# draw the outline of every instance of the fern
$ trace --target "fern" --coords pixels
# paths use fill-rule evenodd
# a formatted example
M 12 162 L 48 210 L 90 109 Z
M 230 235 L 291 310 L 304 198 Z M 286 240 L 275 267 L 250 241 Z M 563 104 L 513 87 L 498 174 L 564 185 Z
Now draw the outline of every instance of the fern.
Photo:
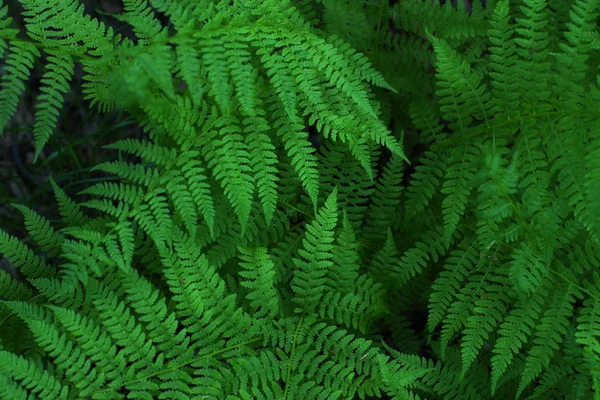
M 438 5 L 420 1 L 388 2 L 237 0 L 125 0 L 123 13 L 112 16 L 133 32 L 125 39 L 74 0 L 21 0 L 23 26 L 10 19 L 11 10 L 0 2 L 0 131 L 8 134 L 34 68 L 43 67 L 33 126 L 36 160 L 52 138 L 69 92 L 82 71 L 84 97 L 94 112 L 125 111 L 144 129 L 144 139 L 123 138 L 105 147 L 118 158 L 103 160 L 94 169 L 112 176 L 72 195 L 61 177 L 50 180 L 61 219 L 40 216 L 35 206 L 13 205 L 24 216 L 25 232 L 0 231 L 0 252 L 14 268 L 0 271 L 0 398 L 336 399 L 373 398 L 418 399 L 592 399 L 600 391 L 598 326 L 599 200 L 598 75 L 598 0 L 505 0 Z

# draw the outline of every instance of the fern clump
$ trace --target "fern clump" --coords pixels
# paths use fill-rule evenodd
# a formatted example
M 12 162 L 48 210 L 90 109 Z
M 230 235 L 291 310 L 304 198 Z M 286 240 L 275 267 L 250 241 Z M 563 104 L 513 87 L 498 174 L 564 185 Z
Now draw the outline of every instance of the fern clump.
M 418 1 L 377 4 L 368 1 L 322 0 L 311 1 L 125 0 L 123 12 L 113 17 L 134 32 L 127 38 L 88 14 L 77 0 L 21 0 L 23 27 L 12 21 L 8 7 L 0 1 L 0 48 L 4 71 L 0 85 L 0 132 L 9 124 L 35 65 L 44 65 L 33 130 L 37 156 L 51 138 L 77 68 L 83 71 L 83 92 L 93 111 L 123 110 L 135 118 L 147 137 L 121 139 L 105 147 L 119 156 L 94 167 L 113 179 L 91 185 L 73 196 L 51 180 L 61 221 L 51 221 L 30 207 L 16 204 L 31 240 L 22 241 L 0 229 L 0 253 L 18 269 L 15 277 L 0 269 L 0 398 L 331 399 L 373 398 L 508 399 L 587 399 L 599 397 L 599 331 L 600 170 L 598 101 L 599 1 L 498 0 L 455 6 Z

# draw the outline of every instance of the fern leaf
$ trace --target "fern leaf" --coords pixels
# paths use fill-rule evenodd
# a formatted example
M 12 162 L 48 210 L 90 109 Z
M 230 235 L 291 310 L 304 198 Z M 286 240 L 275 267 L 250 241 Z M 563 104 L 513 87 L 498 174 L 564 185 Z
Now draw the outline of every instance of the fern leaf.
M 204 33 L 200 34 L 198 32 L 195 36 L 205 36 L 198 38 L 197 45 L 201 50 L 203 64 L 207 69 L 208 77 L 211 87 L 209 93 L 214 96 L 219 106 L 222 113 L 227 114 L 231 107 L 232 90 L 229 84 L 230 76 L 230 72 L 228 67 L 228 60 L 226 56 L 225 41 L 216 34 L 208 35 Z
M 452 251 L 450 256 L 446 261 L 444 270 L 432 285 L 433 292 L 430 296 L 429 303 L 428 331 L 433 332 L 437 326 L 442 320 L 455 295 L 468 275 L 469 269 L 470 271 L 477 262 L 476 251 L 473 247 L 473 243 L 469 244 L 468 240 L 463 240 L 458 244 L 458 248 Z
M 213 169 L 215 178 L 221 181 L 224 192 L 234 209 L 242 227 L 242 232 L 244 231 L 249 220 L 254 189 L 254 178 L 250 174 L 251 168 L 249 155 L 238 126 L 233 121 L 231 116 L 220 121 L 218 127 L 222 129 L 219 132 L 219 137 L 211 143 L 211 155 L 207 156 L 208 166 Z
M 198 160 L 192 158 L 181 167 L 184 177 L 187 181 L 189 191 L 193 199 L 196 206 L 201 212 L 208 227 L 211 237 L 214 237 L 215 209 L 214 203 L 211 194 L 210 185 L 207 183 L 206 170 Z
M 244 123 L 248 128 L 249 133 L 245 137 L 245 142 L 248 147 L 251 165 L 253 169 L 258 191 L 258 195 L 262 205 L 264 214 L 268 225 L 271 223 L 275 212 L 278 198 L 277 193 L 277 184 L 279 180 L 277 176 L 277 157 L 270 139 L 266 133 L 269 129 L 264 118 L 261 117 L 245 118 Z
M 403 169 L 403 161 L 397 155 L 393 155 L 384 168 L 382 176 L 378 179 L 373 193 L 370 197 L 372 200 L 366 213 L 369 217 L 364 228 L 363 237 L 372 242 L 377 243 L 383 240 L 388 227 L 392 225 L 391 221 L 395 220 L 395 215 L 401 202 L 401 196 L 403 188 L 398 182 L 401 182 Z
M 579 290 L 569 285 L 560 290 L 556 293 L 551 305 L 544 313 L 539 324 L 536 328 L 536 337 L 533 341 L 533 346 L 529 352 L 526 360 L 524 370 L 516 394 L 517 399 L 523 391 L 533 380 L 537 378 L 544 368 L 548 366 L 553 354 L 558 348 L 559 344 L 563 341 L 562 336 L 566 334 L 566 330 L 569 324 L 568 318 L 573 314 L 573 308 L 576 298 L 581 298 L 581 294 Z
M 249 117 L 256 117 L 256 105 L 257 105 L 255 92 L 256 70 L 252 67 L 251 60 L 251 54 L 248 50 L 248 44 L 244 42 L 249 39 L 241 36 L 229 34 L 224 37 L 225 41 L 223 46 L 225 50 L 224 54 L 227 58 L 229 69 L 239 104 L 242 115 Z
M 329 286 L 338 290 L 345 294 L 353 288 L 358 277 L 359 263 L 358 246 L 354 232 L 347 217 L 347 213 L 344 211 L 342 222 L 342 229 L 336 241 L 336 246 L 333 251 L 333 260 L 335 267 L 327 273 L 327 278 Z
M 436 93 L 440 98 L 440 108 L 444 113 L 444 119 L 451 122 L 450 127 L 459 132 L 466 132 L 474 117 L 480 120 L 488 120 L 488 105 L 490 96 L 481 82 L 481 77 L 472 71 L 466 60 L 460 56 L 443 40 L 429 35 L 436 53 L 437 60 L 436 64 L 438 89 Z
M 491 377 L 491 387 L 492 393 L 495 393 L 499 385 L 501 379 L 523 346 L 528 343 L 542 309 L 542 303 L 547 293 L 544 288 L 540 288 L 534 295 L 526 300 L 518 301 L 502 323 L 498 332 L 499 336 L 492 352 L 494 353 L 490 362 L 492 370 Z
M 25 206 L 19 205 L 12 205 L 22 212 L 25 218 L 25 222 L 28 231 L 37 245 L 50 257 L 53 257 L 57 255 L 60 249 L 60 245 L 62 241 L 62 237 L 56 232 L 47 219 L 41 216 L 31 209 Z
M 269 259 L 269 255 L 265 248 L 251 248 L 237 247 L 240 252 L 241 266 L 245 269 L 239 273 L 245 279 L 240 284 L 251 291 L 247 296 L 252 307 L 257 310 L 254 315 L 258 318 L 264 317 L 273 318 L 279 313 L 280 306 L 278 296 L 275 289 L 275 274 L 273 262 Z
M 490 284 L 483 290 L 479 298 L 475 301 L 472 313 L 467 319 L 461 345 L 462 367 L 460 376 L 464 378 L 484 345 L 484 341 L 489 340 L 490 336 L 495 330 L 505 315 L 511 299 L 507 296 L 506 292 L 507 270 L 501 268 L 490 274 Z
M 136 36 L 142 40 L 150 40 L 156 37 L 162 29 L 160 22 L 155 17 L 151 7 L 148 7 L 146 0 L 124 0 L 123 3 L 125 13 L 114 16 L 115 18 L 132 26 Z
M 307 132 L 302 132 L 303 126 L 297 121 L 290 123 L 279 115 L 275 127 L 278 135 L 283 139 L 285 148 L 289 157 L 291 158 L 292 164 L 312 202 L 315 208 L 318 202 L 319 188 L 319 172 L 317 168 L 318 160 L 315 154 L 315 149 L 310 145 Z
M 12 384 L 19 382 L 23 386 L 35 391 L 42 397 L 47 398 L 68 398 L 69 392 L 68 386 L 61 384 L 60 380 L 53 375 L 37 363 L 33 361 L 6 351 L 0 349 L 0 369 L 2 372 L 1 376 L 12 378 Z M 12 397 L 12 391 L 10 392 Z
M 19 98 L 25 90 L 25 82 L 29 76 L 33 68 L 34 58 L 40 56 L 39 50 L 30 43 L 23 41 L 15 41 L 9 48 L 9 57 L 5 60 L 6 66 L 1 80 L 0 101 L 0 136 L 4 131 L 5 127 L 17 109 Z
M 0 254 L 2 254 L 11 261 L 14 265 L 20 269 L 20 272 L 29 278 L 48 277 L 52 277 L 56 276 L 56 269 L 47 263 L 19 240 L 3 231 L 0 229 Z
M 200 57 L 197 51 L 193 45 L 193 41 L 189 39 L 183 41 L 183 38 L 182 41 L 175 49 L 177 60 L 176 64 L 179 69 L 179 75 L 185 82 L 189 89 L 194 106 L 200 107 L 204 94 L 205 88 L 200 78 L 201 68 Z
M 516 55 L 514 43 L 510 40 L 514 30 L 509 25 L 509 0 L 502 0 L 497 3 L 490 21 L 490 26 L 488 33 L 492 45 L 488 50 L 494 54 L 490 58 L 490 70 L 489 74 L 492 79 L 491 83 L 493 92 L 492 101 L 495 104 L 497 112 L 503 113 L 502 104 L 514 103 L 518 100 L 519 94 L 515 75 L 510 71 L 516 65 Z
M 113 44 L 109 38 L 113 34 L 111 29 L 107 31 L 104 24 L 84 15 L 84 7 L 76 0 L 52 0 L 41 3 L 35 0 L 23 0 L 21 3 L 24 9 L 23 16 L 30 37 L 46 46 L 55 48 L 66 47 L 81 55 L 86 52 L 93 56 L 102 56 L 113 50 Z
M 298 253 L 303 258 L 294 258 L 294 264 L 297 268 L 294 272 L 291 285 L 296 295 L 293 301 L 301 307 L 294 310 L 297 312 L 302 311 L 307 312 L 314 311 L 324 292 L 325 277 L 328 269 L 334 264 L 331 262 L 334 236 L 333 230 L 337 220 L 337 188 L 330 195 L 312 223 L 308 225 L 303 242 L 304 249 L 299 249 Z
M 442 204 L 445 227 L 445 240 L 448 241 L 454 233 L 459 224 L 459 222 L 465 211 L 470 193 L 470 187 L 469 180 L 474 176 L 475 166 L 472 161 L 478 153 L 477 147 L 470 145 L 455 152 L 450 158 L 449 162 L 450 166 L 446 172 L 445 181 L 440 192 L 447 195 Z
M 63 96 L 69 89 L 69 82 L 72 78 L 74 74 L 74 63 L 70 55 L 65 54 L 61 51 L 48 51 L 48 59 L 47 69 L 41 81 L 41 92 L 43 93 L 38 96 L 36 108 L 34 132 L 34 137 L 36 142 L 35 161 L 54 130 L 57 120 L 59 112 L 63 104 Z

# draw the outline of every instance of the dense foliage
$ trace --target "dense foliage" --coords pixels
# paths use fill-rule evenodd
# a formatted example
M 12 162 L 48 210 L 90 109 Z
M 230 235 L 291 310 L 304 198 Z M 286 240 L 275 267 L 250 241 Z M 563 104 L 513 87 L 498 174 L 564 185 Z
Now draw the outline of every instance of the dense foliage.
M 125 138 L 108 146 L 121 156 L 95 168 L 115 177 L 84 189 L 85 201 L 77 200 L 51 181 L 62 220 L 56 225 L 29 207 L 17 204 L 35 247 L 0 230 L 0 252 L 19 269 L 15 276 L 0 270 L 0 399 L 140 398 L 147 399 L 426 399 L 600 399 L 600 155 L 599 0 L 505 0 L 452 6 L 417 0 L 382 2 L 355 0 L 124 0 L 124 12 L 114 17 L 133 28 L 133 37 L 122 36 L 87 14 L 77 0 L 22 0 L 24 28 L 13 22 L 8 7 L 0 2 L 0 57 L 5 61 L 0 88 L 0 132 L 14 115 L 34 65 L 42 59 L 45 68 L 36 105 L 34 133 L 37 155 L 50 139 L 77 67 L 84 69 L 83 93 L 94 111 L 126 110 L 145 129 L 147 139 Z

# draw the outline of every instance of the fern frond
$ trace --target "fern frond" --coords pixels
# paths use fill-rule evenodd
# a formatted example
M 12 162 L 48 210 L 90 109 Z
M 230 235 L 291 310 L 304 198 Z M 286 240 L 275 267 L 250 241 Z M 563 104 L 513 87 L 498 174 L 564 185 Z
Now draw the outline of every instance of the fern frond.
M 399 183 L 401 181 L 404 164 L 402 159 L 395 155 L 392 156 L 384 168 L 382 176 L 377 181 L 373 192 L 370 197 L 372 200 L 366 213 L 369 217 L 364 228 L 363 238 L 372 243 L 377 243 L 383 240 L 387 227 L 392 227 L 392 222 L 396 219 L 395 215 L 401 202 L 401 196 L 403 188 Z
M 221 128 L 218 137 L 210 144 L 211 150 L 207 157 L 207 161 L 209 168 L 213 169 L 215 178 L 220 180 L 225 193 L 237 215 L 243 231 L 249 221 L 255 180 L 251 174 L 250 157 L 240 132 L 236 119 L 232 116 L 219 122 L 216 128 Z
M 450 127 L 458 132 L 465 132 L 475 118 L 479 120 L 487 120 L 491 117 L 489 109 L 490 96 L 485 87 L 481 82 L 481 76 L 472 71 L 466 59 L 458 54 L 442 39 L 438 39 L 430 34 L 429 38 L 432 42 L 436 55 L 437 84 L 438 88 L 436 92 L 440 99 L 440 110 L 444 112 L 444 119 L 451 122 Z
M 279 312 L 280 307 L 278 296 L 275 289 L 275 274 L 273 262 L 270 260 L 265 248 L 249 248 L 237 247 L 240 252 L 241 265 L 245 270 L 239 272 L 245 281 L 241 282 L 242 286 L 247 287 L 250 291 L 247 296 L 250 300 L 250 305 L 258 311 L 255 314 L 257 318 L 264 317 L 274 318 Z
M 17 109 L 19 98 L 25 90 L 25 82 L 29 76 L 34 65 L 34 58 L 40 56 L 39 50 L 33 44 L 23 41 L 14 41 L 9 47 L 9 57 L 5 60 L 6 66 L 2 77 L 0 95 L 0 134 L 2 134 L 8 122 Z
M 294 311 L 313 312 L 324 293 L 325 276 L 328 270 L 334 264 L 331 262 L 334 236 L 333 230 L 336 226 L 337 216 L 337 190 L 334 190 L 329 196 L 313 222 L 307 226 L 305 237 L 302 242 L 305 249 L 299 249 L 298 253 L 303 258 L 294 258 L 295 269 L 293 275 L 291 286 L 295 294 L 293 301 L 301 307 Z
M 375 320 L 385 313 L 386 309 L 384 303 L 384 299 L 385 293 L 381 284 L 376 282 L 371 278 L 365 275 L 361 275 L 355 283 L 357 288 L 354 292 L 345 293 L 335 290 L 326 290 L 317 308 L 317 314 L 324 318 L 328 318 L 338 324 L 346 327 L 355 329 L 364 334 L 368 333 Z
M 543 369 L 547 367 L 551 359 L 553 354 L 559 347 L 569 325 L 568 317 L 573 314 L 573 307 L 576 300 L 582 297 L 581 292 L 570 285 L 560 289 L 556 288 L 555 296 L 551 301 L 550 307 L 545 311 L 540 321 L 536 328 L 535 339 L 533 339 L 533 346 L 529 351 L 526 359 L 523 373 L 516 394 L 517 399 L 528 385 L 539 376 Z
M 270 224 L 274 215 L 278 198 L 277 191 L 278 178 L 276 165 L 278 162 L 275 148 L 266 132 L 270 129 L 263 117 L 249 117 L 243 121 L 247 127 L 249 132 L 245 137 L 245 142 L 248 147 L 251 166 L 254 171 L 258 194 L 267 223 Z
M 458 245 L 457 249 L 452 251 L 450 256 L 446 261 L 444 269 L 436 280 L 432 286 L 433 291 L 429 300 L 429 304 L 428 331 L 433 332 L 437 326 L 442 320 L 453 299 L 456 295 L 463 282 L 468 276 L 468 272 L 472 270 L 477 261 L 477 253 L 473 243 L 463 239 Z
M 421 273 L 423 269 L 427 267 L 427 262 L 431 259 L 436 263 L 440 256 L 444 256 L 453 240 L 449 243 L 444 240 L 444 234 L 441 227 L 436 227 L 420 237 L 420 240 L 410 249 L 404 252 L 400 259 L 399 263 L 395 266 L 393 275 L 400 283 L 405 284 L 412 278 Z
M 56 270 L 52 265 L 45 263 L 47 262 L 19 240 L 3 231 L 0 229 L 0 254 L 3 254 L 7 258 L 18 268 L 21 273 L 29 278 L 48 277 L 52 277 L 56 276 Z
M 356 241 L 356 237 L 348 219 L 346 212 L 343 212 L 342 225 L 341 230 L 336 240 L 336 245 L 332 252 L 332 260 L 334 264 L 333 268 L 327 272 L 327 285 L 332 288 L 338 290 L 342 293 L 347 293 L 351 290 L 359 276 L 358 272 L 359 266 L 358 244 Z
M 474 164 L 474 159 L 479 153 L 477 148 L 471 145 L 467 145 L 462 148 L 457 150 L 450 157 L 444 183 L 440 192 L 446 195 L 442 203 L 444 219 L 444 240 L 449 241 L 459 224 L 460 219 L 464 214 L 471 190 L 469 181 L 474 175 L 476 168 Z
M 491 375 L 491 390 L 494 395 L 500 384 L 501 379 L 522 348 L 530 341 L 533 330 L 542 310 L 543 302 L 548 293 L 545 288 L 540 288 L 533 296 L 526 299 L 518 301 L 502 322 L 498 331 L 498 338 L 492 351 L 494 354 L 490 361 L 492 370 Z
M 282 116 L 281 111 L 277 111 L 274 128 L 277 129 L 277 135 L 282 138 L 287 153 L 291 160 L 291 163 L 298 175 L 315 208 L 318 203 L 319 191 L 319 172 L 317 168 L 318 160 L 314 153 L 316 152 L 308 140 L 308 134 L 302 131 L 303 127 L 298 120 L 291 122 L 286 121 Z
M 29 37 L 49 47 L 59 48 L 63 47 L 68 48 L 75 53 L 81 55 L 87 52 L 93 56 L 101 56 L 109 52 L 114 48 L 110 39 L 113 35 L 112 28 L 106 30 L 104 24 L 83 15 L 84 7 L 76 0 L 52 0 L 41 3 L 35 0 L 21 0 L 24 10 L 23 14 Z
M 34 132 L 34 136 L 36 143 L 36 149 L 34 159 L 35 161 L 54 130 L 59 112 L 63 104 L 63 95 L 69 90 L 69 82 L 72 78 L 74 74 L 74 63 L 70 55 L 65 54 L 61 51 L 47 51 L 48 55 L 47 60 L 48 60 L 47 69 L 41 81 L 42 85 L 40 89 L 42 93 L 38 96 L 36 108 Z
M 516 63 L 516 54 L 514 42 L 511 39 L 513 33 L 513 29 L 509 24 L 509 0 L 502 0 L 497 3 L 490 21 L 490 26 L 488 33 L 492 46 L 489 47 L 489 51 L 493 53 L 491 57 L 490 68 L 489 74 L 492 79 L 491 83 L 493 96 L 492 101 L 496 107 L 496 111 L 501 115 L 507 112 L 501 108 L 503 104 L 515 103 L 519 96 L 517 85 L 516 77 L 511 71 L 514 67 Z
M 447 157 L 439 152 L 426 152 L 422 157 L 420 165 L 415 166 L 416 173 L 412 174 L 410 183 L 407 188 L 405 206 L 405 214 L 407 218 L 413 218 L 424 210 L 429 204 L 429 202 L 441 184 L 440 180 L 444 175 L 443 171 L 446 169 Z
M 55 377 L 49 372 L 37 363 L 33 361 L 6 351 L 0 349 L 0 369 L 3 373 L 0 376 L 4 377 L 13 387 L 19 384 L 21 394 L 25 391 L 27 387 L 42 397 L 49 398 L 68 398 L 69 394 L 69 387 L 61 384 L 60 380 Z M 20 391 L 9 390 L 8 393 L 12 396 Z M 29 398 L 28 394 L 27 396 L 20 398 Z M 8 381 L 9 377 L 13 379 Z
M 50 224 L 49 220 L 41 216 L 31 209 L 25 206 L 13 204 L 14 207 L 22 212 L 25 218 L 25 224 L 35 243 L 40 246 L 41 250 L 45 252 L 49 258 L 57 255 L 60 249 L 62 238 L 60 234 L 56 232 Z
M 158 20 L 154 15 L 152 8 L 147 6 L 147 1 L 143 0 L 124 0 L 123 3 L 124 9 L 124 13 L 120 14 L 114 16 L 115 18 L 132 26 L 135 33 L 138 38 L 144 41 L 153 39 L 158 35 L 163 28 Z
M 461 346 L 462 367 L 460 376 L 464 378 L 481 350 L 490 338 L 491 335 L 502 321 L 505 314 L 510 306 L 512 300 L 507 293 L 507 268 L 498 268 L 494 273 L 490 273 L 490 284 L 486 286 L 478 298 L 474 301 L 472 313 L 468 318 L 465 324 Z

